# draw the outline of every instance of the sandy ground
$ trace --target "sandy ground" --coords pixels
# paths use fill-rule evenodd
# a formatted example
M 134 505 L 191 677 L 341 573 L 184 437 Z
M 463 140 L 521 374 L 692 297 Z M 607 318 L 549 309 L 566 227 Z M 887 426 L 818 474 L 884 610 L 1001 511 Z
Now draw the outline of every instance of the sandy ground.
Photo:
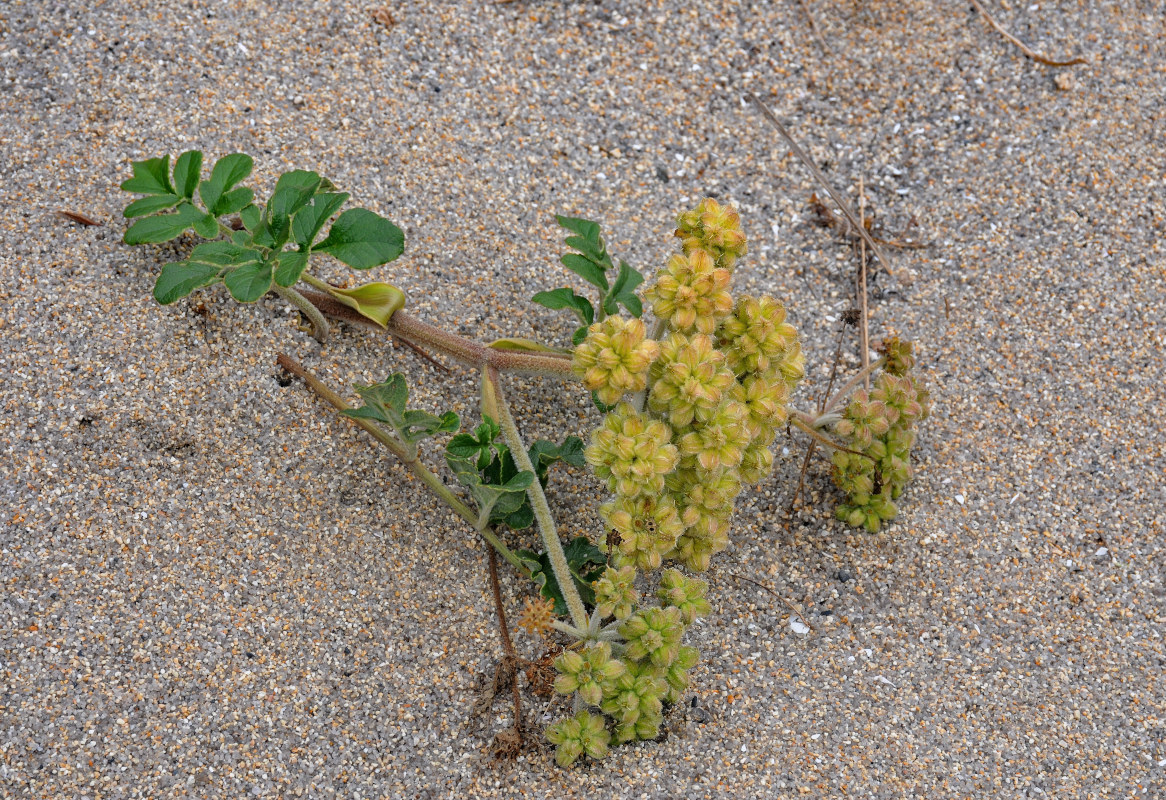
M 1001 21 L 1042 53 L 1086 56 L 1088 63 L 1059 70 L 1029 61 L 963 3 L 808 3 L 829 54 L 812 34 L 800 3 L 394 2 L 377 21 L 372 3 L 173 0 L 73 3 L 9 0 L 0 6 L 0 581 L 0 796 L 16 798 L 224 797 L 1166 798 L 1166 547 L 1163 536 L 1166 153 L 1166 10 L 1161 2 L 992 4 Z M 747 88 L 764 97 L 838 188 L 856 198 L 860 178 L 883 236 L 913 236 L 928 247 L 890 252 L 893 272 L 871 283 L 871 331 L 918 340 L 938 404 L 921 437 L 919 472 L 895 524 L 873 537 L 834 523 L 825 461 L 808 475 L 812 504 L 790 521 L 783 516 L 806 442 L 786 441 L 775 476 L 741 502 L 732 545 L 709 573 L 714 613 L 694 634 L 705 658 L 664 742 L 621 748 L 605 763 L 560 771 L 540 745 L 503 764 L 485 755 L 492 735 L 510 723 L 504 701 L 482 719 L 470 710 L 499 653 L 481 544 L 413 480 L 273 363 L 285 350 L 340 389 L 405 372 L 420 407 L 475 416 L 476 378 L 460 368 L 448 376 L 372 334 L 347 329 L 321 348 L 274 296 L 242 308 L 220 290 L 162 309 L 149 296 L 158 267 L 190 246 L 121 245 L 129 161 L 189 149 L 253 153 L 261 195 L 283 169 L 316 168 L 407 231 L 406 256 L 376 274 L 406 288 L 417 316 L 484 339 L 513 334 L 565 342 L 569 319 L 526 302 L 533 292 L 565 283 L 555 212 L 600 220 L 615 254 L 650 272 L 672 252 L 670 218 L 707 194 L 738 203 L 751 244 L 738 287 L 783 297 L 803 335 L 811 370 L 797 399 L 808 406 L 822 389 L 853 284 L 856 256 L 834 233 L 808 223 L 813 180 L 741 96 Z M 534 381 L 512 383 L 530 436 L 586 432 L 597 418 L 578 389 Z M 551 493 L 566 535 L 595 534 L 598 483 L 581 472 L 558 472 Z M 815 630 L 799 635 L 780 597 L 802 605 Z M 507 603 L 514 612 L 530 589 L 507 575 Z M 101 222 L 89 228 L 54 214 L 64 208 Z M 530 722 L 556 711 L 527 695 Z M 858 345 L 847 332 L 844 367 L 854 368 Z M 521 634 L 519 649 L 536 657 L 542 647 Z

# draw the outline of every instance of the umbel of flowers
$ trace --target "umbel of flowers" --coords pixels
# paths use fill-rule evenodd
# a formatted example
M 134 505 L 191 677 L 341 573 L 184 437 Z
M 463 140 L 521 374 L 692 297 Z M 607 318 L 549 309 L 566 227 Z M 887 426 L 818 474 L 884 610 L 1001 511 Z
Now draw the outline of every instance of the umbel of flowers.
M 658 737 L 664 703 L 678 701 L 699 653 L 682 642 L 686 627 L 708 612 L 707 583 L 671 567 L 657 576 L 647 575 L 669 561 L 696 573 L 707 569 L 711 557 L 728 545 L 729 520 L 740 492 L 768 475 L 774 460 L 769 446 L 787 421 L 790 393 L 805 371 L 799 338 L 780 302 L 770 297 L 733 296 L 728 292 L 734 266 L 747 248 L 737 212 L 710 199 L 680 216 L 676 232 L 684 252 L 671 257 L 644 294 L 657 322 L 650 338 L 642 321 L 611 316 L 591 325 L 573 355 L 573 370 L 610 410 L 585 451 L 586 460 L 613 495 L 599 507 L 605 531 L 600 545 L 608 554 L 609 566 L 594 586 L 596 603 L 589 631 L 578 631 L 580 642 L 557 659 L 557 691 L 574 697 L 575 714 L 547 730 L 559 763 L 567 766 L 582 754 L 601 759 L 611 744 Z M 642 599 L 654 577 L 658 604 L 645 604 Z

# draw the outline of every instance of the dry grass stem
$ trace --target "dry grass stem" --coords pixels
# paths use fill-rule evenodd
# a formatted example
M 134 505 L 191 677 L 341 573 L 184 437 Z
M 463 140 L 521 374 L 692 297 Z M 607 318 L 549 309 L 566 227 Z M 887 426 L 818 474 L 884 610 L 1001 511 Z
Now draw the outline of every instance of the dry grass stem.
M 807 168 L 828 193 L 835 203 L 858 233 L 864 239 L 888 274 L 894 276 L 888 261 L 877 244 L 861 224 L 846 202 L 827 180 L 823 174 L 768 107 L 753 92 L 746 92 L 747 96 L 755 103 L 765 117 L 778 131 L 789 146 L 794 154 Z
M 972 4 L 991 26 L 1006 39 L 1020 49 L 1025 55 L 1041 64 L 1054 67 L 1063 67 L 1087 63 L 1087 58 L 1079 57 L 1062 61 L 1049 58 L 1034 51 L 1000 25 L 989 13 L 978 0 L 971 0 Z

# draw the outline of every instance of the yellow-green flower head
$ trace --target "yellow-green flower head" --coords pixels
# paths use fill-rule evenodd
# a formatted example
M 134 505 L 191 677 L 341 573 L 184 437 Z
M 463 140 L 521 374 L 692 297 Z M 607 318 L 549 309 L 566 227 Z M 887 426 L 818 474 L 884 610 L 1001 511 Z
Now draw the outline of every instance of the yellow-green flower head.
M 712 556 L 724 549 L 728 544 L 728 517 L 720 518 L 714 515 L 704 515 L 696 526 L 681 536 L 669 557 L 679 561 L 692 571 L 701 572 L 707 570 Z
M 687 577 L 678 570 L 670 569 L 663 573 L 657 595 L 663 605 L 675 607 L 680 610 L 682 619 L 686 625 L 690 624 L 698 617 L 706 615 L 712 610 L 707 598 L 708 583 L 700 579 Z
M 700 249 L 707 250 L 720 267 L 732 268 L 738 258 L 747 252 L 746 238 L 741 230 L 739 214 L 730 206 L 723 206 L 715 200 L 709 198 L 704 200 L 694 209 L 679 216 L 675 235 L 682 240 L 683 250 L 687 253 Z
M 659 353 L 659 345 L 655 340 L 647 339 L 644 323 L 639 319 L 625 319 L 613 316 L 590 326 L 586 338 L 574 351 L 572 359 L 572 371 L 581 378 L 586 388 L 595 391 L 604 404 L 613 405 L 626 393 L 641 391 L 646 387 L 649 368 Z
M 662 706 L 661 699 L 668 686 L 659 668 L 655 667 L 648 661 L 639 662 L 630 661 L 626 672 L 615 682 L 613 690 L 606 695 L 601 707 L 603 711 L 613 717 L 617 722 L 632 728 L 628 733 L 634 733 L 634 722 L 643 719 L 658 726 L 662 718 Z M 621 742 L 640 737 L 634 735 L 621 737 L 620 730 L 617 726 L 616 740 Z
M 897 514 L 897 509 L 889 496 L 889 488 L 885 488 L 881 493 L 860 498 L 852 497 L 850 503 L 841 504 L 837 510 L 837 517 L 854 527 L 865 527 L 868 532 L 877 534 L 883 521 L 893 519 Z
M 765 446 L 771 442 L 775 433 L 785 425 L 788 420 L 789 387 L 779 375 L 773 372 L 747 375 L 733 391 L 733 398 L 742 403 L 747 412 L 747 420 L 755 440 L 764 440 Z
M 655 494 L 642 494 L 633 498 L 621 497 L 603 504 L 600 508 L 600 513 L 618 538 L 615 548 L 614 562 L 620 566 L 632 566 L 644 569 L 655 569 L 660 566 L 663 555 L 671 550 L 677 537 L 684 531 L 686 524 L 680 516 L 671 496 L 665 493 Z M 691 511 L 686 518 L 695 523 L 696 511 Z
M 679 427 L 687 426 L 694 421 L 704 422 L 713 415 L 727 392 L 735 384 L 735 377 L 727 367 L 724 354 L 715 349 L 711 337 L 698 333 L 690 337 L 675 332 L 661 344 L 660 357 L 652 368 L 655 379 L 649 398 L 649 408 L 658 414 L 667 415 L 672 425 Z
M 800 341 L 795 339 L 786 350 L 777 368 L 779 372 L 791 390 L 805 376 L 805 361 Z
M 639 598 L 634 586 L 636 572 L 634 567 L 628 566 L 618 569 L 608 566 L 600 578 L 592 584 L 595 592 L 596 608 L 602 617 L 613 616 L 617 619 L 624 619 L 630 616 Z
M 668 689 L 663 698 L 665 702 L 674 704 L 678 702 L 690 681 L 688 673 L 697 663 L 699 659 L 699 652 L 696 648 L 689 646 L 681 646 L 676 659 L 662 673 L 664 678 L 668 685 Z
M 641 611 L 624 622 L 619 629 L 627 644 L 625 652 L 627 658 L 638 661 L 649 660 L 656 667 L 667 667 L 675 660 L 679 652 L 681 638 L 685 628 L 679 609 L 672 607 L 668 608 L 652 607 Z
M 722 322 L 718 332 L 719 348 L 726 353 L 730 367 L 737 375 L 764 372 L 781 364 L 786 353 L 798 339 L 796 329 L 786 322 L 786 308 L 778 301 L 769 297 L 755 298 L 747 296 L 738 299 L 734 312 Z
M 844 413 L 844 417 L 835 424 L 835 432 L 842 436 L 850 437 L 857 449 L 865 450 L 871 445 L 874 438 L 883 436 L 890 428 L 887 407 L 881 402 L 870 399 L 865 390 L 856 392 Z
M 887 410 L 887 417 L 891 424 L 905 427 L 909 426 L 922 415 L 922 408 L 917 399 L 917 393 L 910 377 L 899 377 L 885 372 L 879 375 L 874 389 L 870 395 L 871 399 L 882 402 Z
M 610 734 L 606 728 L 606 719 L 601 715 L 593 715 L 587 711 L 581 711 L 573 717 L 562 720 L 547 729 L 547 739 L 553 744 L 557 745 L 556 760 L 560 767 L 568 767 L 581 755 L 585 753 L 595 759 L 603 759 L 609 753 Z
M 656 282 L 645 292 L 645 298 L 652 303 L 653 311 L 658 318 L 669 322 L 673 329 L 682 333 L 698 332 L 712 335 L 720 321 L 732 311 L 732 297 L 726 289 L 731 277 L 729 271 L 715 266 L 711 256 L 703 250 L 696 250 L 686 255 L 673 255 L 665 268 L 658 273 Z
M 722 470 L 712 473 L 699 469 L 679 469 L 667 478 L 666 483 L 687 528 L 692 528 L 699 523 L 690 516 L 690 510 L 694 509 L 701 515 L 718 515 L 726 518 L 731 513 L 734 501 L 743 489 L 739 474 L 734 470 Z
M 773 453 L 769 448 L 770 442 L 762 439 L 755 439 L 745 451 L 739 470 L 742 481 L 748 485 L 757 485 L 771 474 L 774 461 Z
M 571 650 L 567 650 L 555 660 L 554 665 L 559 674 L 554 681 L 554 688 L 558 693 L 566 695 L 578 692 L 581 699 L 590 705 L 597 706 L 601 703 L 604 691 L 614 685 L 615 679 L 622 675 L 626 668 L 622 661 L 612 658 L 610 645 L 605 641 L 588 646 L 581 653 Z
M 675 468 L 679 459 L 677 448 L 669 442 L 673 433 L 667 424 L 637 412 L 631 404 L 621 403 L 614 412 L 608 414 L 603 423 L 593 434 L 591 444 L 585 451 L 585 457 L 598 478 L 607 481 L 610 491 L 626 498 L 633 498 L 642 494 L 655 495 L 663 489 L 665 476 Z
M 877 350 L 885 357 L 886 361 L 884 366 L 885 370 L 893 375 L 901 376 L 908 372 L 915 363 L 914 347 L 912 342 L 902 340 L 897 337 L 891 337 L 884 340 L 877 346 Z
M 744 404 L 734 400 L 725 400 L 704 424 L 696 426 L 691 430 L 679 437 L 677 444 L 682 457 L 680 466 L 687 468 L 699 467 L 709 473 L 716 471 L 735 468 L 740 465 L 745 450 L 753 439 L 748 412 Z

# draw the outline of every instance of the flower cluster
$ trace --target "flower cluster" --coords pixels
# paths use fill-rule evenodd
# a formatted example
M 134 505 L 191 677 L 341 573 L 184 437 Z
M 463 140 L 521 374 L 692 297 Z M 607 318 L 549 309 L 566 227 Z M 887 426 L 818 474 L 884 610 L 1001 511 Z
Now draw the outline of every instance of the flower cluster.
M 747 252 L 746 239 L 740 228 L 739 214 L 730 207 L 722 205 L 710 198 L 702 201 L 696 208 L 681 215 L 678 219 L 675 234 L 681 241 L 685 253 L 702 250 L 708 253 L 719 267 L 731 269 L 739 257 Z
M 677 220 L 684 253 L 671 258 L 644 294 L 659 323 L 653 340 L 644 337 L 642 324 L 612 319 L 594 324 L 574 355 L 573 368 L 605 404 L 635 393 L 608 414 L 585 450 L 586 461 L 614 495 L 599 507 L 606 531 L 599 548 L 608 553 L 609 566 L 593 584 L 595 608 L 582 652 L 569 651 L 558 659 L 556 689 L 575 696 L 577 714 L 550 729 L 559 764 L 568 764 L 584 753 L 597 759 L 609 744 L 657 737 L 662 719 L 662 704 L 679 702 L 699 653 L 682 643 L 686 628 L 710 610 L 706 583 L 672 568 L 659 575 L 656 606 L 643 602 L 653 594 L 635 587 L 668 560 L 694 571 L 707 570 L 712 556 L 727 546 L 730 515 L 743 487 L 766 478 L 774 460 L 769 447 L 787 420 L 791 390 L 805 372 L 801 345 L 781 303 L 769 297 L 733 299 L 728 291 L 732 267 L 747 248 L 735 210 L 708 199 Z M 596 708 L 611 720 L 601 736 Z
M 612 406 L 626 394 L 643 390 L 646 385 L 649 367 L 659 354 L 658 342 L 647 338 L 644 323 L 638 319 L 625 320 L 619 317 L 609 317 L 590 326 L 586 338 L 573 352 L 572 371 L 581 378 L 586 388 L 595 391 L 602 402 Z
M 864 527 L 873 534 L 879 530 L 883 522 L 895 517 L 898 509 L 893 501 L 899 497 L 912 474 L 910 452 L 915 439 L 913 428 L 916 422 L 926 418 L 930 410 L 930 397 L 920 378 L 909 373 L 914 360 L 912 344 L 895 339 L 884 351 L 886 371 L 879 375 L 872 391 L 856 391 L 834 430 L 853 452 L 838 450 L 833 455 L 833 477 L 836 485 L 848 495 L 847 501 L 838 506 L 837 517 L 855 527 Z

